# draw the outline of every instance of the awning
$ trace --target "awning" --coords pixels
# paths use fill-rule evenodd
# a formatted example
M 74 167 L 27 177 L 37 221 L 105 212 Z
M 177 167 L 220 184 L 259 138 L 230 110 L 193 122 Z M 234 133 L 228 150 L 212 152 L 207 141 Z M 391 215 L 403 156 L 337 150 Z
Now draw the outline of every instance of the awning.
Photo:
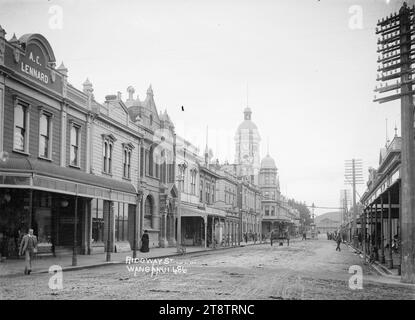
M 199 217 L 203 218 L 207 216 L 207 215 L 206 211 L 193 207 L 186 206 L 182 205 L 181 208 L 181 214 L 180 212 L 181 217 Z
M 35 189 L 93 198 L 100 198 L 108 200 L 124 202 L 135 204 L 137 191 L 134 186 L 130 183 L 86 173 L 80 170 L 63 167 L 44 161 L 25 158 L 10 158 L 6 161 L 0 161 L 0 187 L 17 188 L 24 188 Z

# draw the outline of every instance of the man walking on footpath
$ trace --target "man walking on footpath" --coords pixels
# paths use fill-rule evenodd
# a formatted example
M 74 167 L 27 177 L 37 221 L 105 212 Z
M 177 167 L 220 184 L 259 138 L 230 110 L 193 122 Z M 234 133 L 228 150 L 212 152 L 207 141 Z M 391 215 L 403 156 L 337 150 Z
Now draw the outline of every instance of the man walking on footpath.
M 37 251 L 37 238 L 33 233 L 33 229 L 29 229 L 29 230 L 28 234 L 24 235 L 21 242 L 20 247 L 19 254 L 21 255 L 25 255 L 25 267 L 24 274 L 28 274 L 28 276 L 31 272 L 32 266 L 32 262 L 34 255 Z
M 341 234 L 339 233 L 336 240 L 337 244 L 336 251 L 341 251 L 340 247 L 341 241 L 342 243 Z

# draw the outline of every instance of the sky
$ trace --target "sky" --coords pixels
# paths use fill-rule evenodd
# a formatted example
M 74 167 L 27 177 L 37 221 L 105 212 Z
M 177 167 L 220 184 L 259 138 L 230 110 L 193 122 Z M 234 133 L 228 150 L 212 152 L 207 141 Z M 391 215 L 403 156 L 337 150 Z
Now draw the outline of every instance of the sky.
M 275 160 L 278 169 L 282 193 L 290 198 L 320 207 L 338 208 L 340 204 L 340 190 L 352 188 L 344 183 L 344 160 L 355 158 L 363 160 L 364 180 L 368 180 L 368 168 L 378 166 L 380 148 L 385 145 L 387 135 L 391 140 L 395 133 L 395 125 L 400 136 L 400 106 L 398 102 L 379 104 L 373 102 L 377 63 L 375 27 L 377 20 L 398 10 L 403 1 L 385 0 L 298 0 L 294 1 L 266 0 L 212 0 L 208 1 L 194 0 L 109 1 L 105 0 L 32 1 L 0 0 L 0 24 L 6 31 L 8 40 L 16 33 L 17 38 L 27 33 L 40 33 L 48 39 L 54 51 L 58 65 L 63 61 L 69 72 L 69 82 L 80 90 L 87 77 L 92 82 L 96 99 L 102 103 L 107 95 L 122 92 L 123 98 L 127 97 L 126 88 L 131 85 L 142 101 L 151 83 L 158 111 L 167 111 L 175 125 L 177 133 L 189 140 L 203 151 L 208 130 L 208 143 L 214 154 L 220 161 L 234 162 L 234 137 L 237 127 L 243 120 L 243 110 L 248 105 L 252 110 L 252 119 L 258 127 L 261 138 L 261 158 L 266 155 L 269 140 L 269 153 Z M 336 209 L 316 209 L 316 215 Z M 365 186 L 358 187 L 358 195 L 364 194 Z

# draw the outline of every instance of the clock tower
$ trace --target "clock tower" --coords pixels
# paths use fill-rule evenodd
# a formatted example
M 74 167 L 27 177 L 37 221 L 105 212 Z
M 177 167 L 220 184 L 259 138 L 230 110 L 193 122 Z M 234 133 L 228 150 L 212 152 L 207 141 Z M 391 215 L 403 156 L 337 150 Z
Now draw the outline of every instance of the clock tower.
M 252 114 L 251 108 L 247 107 L 244 111 L 244 121 L 239 126 L 235 135 L 235 163 L 238 168 L 238 175 L 250 177 L 250 180 L 256 184 L 258 184 L 258 175 L 260 167 L 260 152 L 259 147 L 261 139 L 256 124 L 251 120 Z

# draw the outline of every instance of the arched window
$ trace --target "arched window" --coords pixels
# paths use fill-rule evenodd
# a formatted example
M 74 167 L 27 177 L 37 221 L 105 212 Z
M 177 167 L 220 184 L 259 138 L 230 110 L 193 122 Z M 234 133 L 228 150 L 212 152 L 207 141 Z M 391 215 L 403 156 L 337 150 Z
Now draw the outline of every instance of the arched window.
M 147 229 L 151 229 L 152 228 L 152 224 L 153 206 L 153 202 L 151 197 L 149 196 L 148 195 L 145 201 L 144 220 L 144 229 L 149 228 Z
M 154 147 L 152 146 L 150 147 L 149 156 L 149 164 L 148 169 L 149 169 L 148 171 L 150 176 L 153 176 L 154 164 Z

